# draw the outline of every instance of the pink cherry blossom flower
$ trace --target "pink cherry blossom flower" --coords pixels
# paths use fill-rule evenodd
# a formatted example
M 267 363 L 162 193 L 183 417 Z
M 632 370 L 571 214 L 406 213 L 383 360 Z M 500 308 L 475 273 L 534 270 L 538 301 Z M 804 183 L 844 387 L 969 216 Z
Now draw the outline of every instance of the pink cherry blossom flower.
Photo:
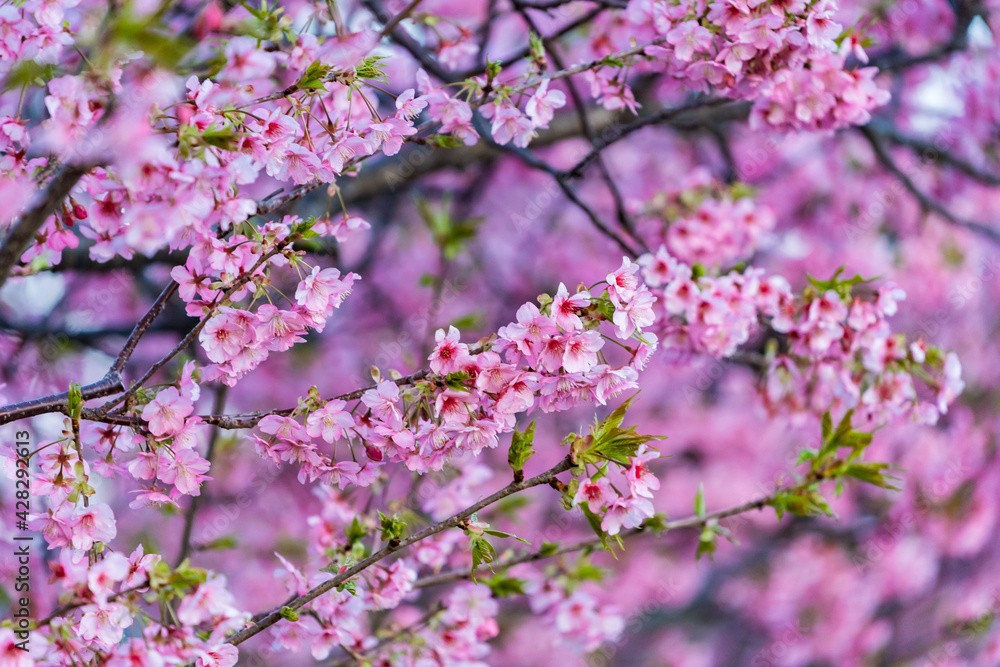
M 610 297 L 617 303 L 628 301 L 639 286 L 639 279 L 636 274 L 641 267 L 637 264 L 633 263 L 628 257 L 623 257 L 623 261 L 621 267 L 613 273 L 608 273 L 606 281 Z
M 83 550 L 89 549 L 96 542 L 108 542 L 115 537 L 117 533 L 116 522 L 112 510 L 106 503 L 96 503 L 86 507 L 77 507 L 68 521 L 71 535 L 71 544 L 74 549 Z
M 193 404 L 189 399 L 181 395 L 176 387 L 168 387 L 159 392 L 153 400 L 144 407 L 142 417 L 148 424 L 149 431 L 156 436 L 170 436 L 179 432 L 184 426 L 184 419 L 193 412 Z
M 261 419 L 258 426 L 262 432 L 273 435 L 278 439 L 293 443 L 305 441 L 309 439 L 309 435 L 305 427 L 294 418 L 275 415 L 268 415 Z
M 648 498 L 653 498 L 652 491 L 660 488 L 660 482 L 645 464 L 660 457 L 659 453 L 655 450 L 649 449 L 647 445 L 643 444 L 638 449 L 635 456 L 630 458 L 630 466 L 625 473 L 632 495 Z
M 346 430 L 354 427 L 355 423 L 351 414 L 344 411 L 346 404 L 344 400 L 334 399 L 327 402 L 323 407 L 308 416 L 306 431 L 312 438 L 321 437 L 328 443 L 332 443 L 341 438 Z
M 591 297 L 588 291 L 582 291 L 570 296 L 564 284 L 560 283 L 551 305 L 551 312 L 556 324 L 565 330 L 572 331 L 581 329 L 583 325 L 577 310 L 589 307 Z
M 374 415 L 387 423 L 394 428 L 399 428 L 402 423 L 402 414 L 396 405 L 399 400 L 399 387 L 393 382 L 383 381 L 378 384 L 376 388 L 367 390 L 362 396 L 362 402 L 371 410 Z
M 646 499 L 632 496 L 627 498 L 618 497 L 610 503 L 601 524 L 601 529 L 610 535 L 617 535 L 623 528 L 630 529 L 638 527 L 647 518 L 653 516 L 654 512 L 652 504 Z
M 423 96 L 415 96 L 415 90 L 411 88 L 404 91 L 396 98 L 397 115 L 406 120 L 412 120 L 428 105 Z
M 447 335 L 443 329 L 438 329 L 435 335 L 436 346 L 429 358 L 430 368 L 435 374 L 446 375 L 460 370 L 470 361 L 468 345 L 460 343 L 460 333 L 456 327 L 450 325 Z
M 305 340 L 301 337 L 306 331 L 305 321 L 300 314 L 289 310 L 281 310 L 270 304 L 263 304 L 258 308 L 256 313 L 258 320 L 256 327 L 257 337 L 270 351 L 284 351 L 289 349 L 294 345 Z
M 587 504 L 591 512 L 598 514 L 618 497 L 611 487 L 607 477 L 601 477 L 595 480 L 589 479 L 582 480 L 573 499 L 574 505 Z
M 527 114 L 535 128 L 547 128 L 554 116 L 554 111 L 565 106 L 566 102 L 565 94 L 558 90 L 549 90 L 550 79 L 544 79 L 528 101 L 525 108 Z
M 613 317 L 613 322 L 618 328 L 617 335 L 624 339 L 633 335 L 637 330 L 651 325 L 655 320 L 655 315 L 653 311 L 653 305 L 658 299 L 647 289 L 643 287 L 633 293 L 632 298 L 627 302 L 616 308 Z
M 405 137 L 416 134 L 417 130 L 412 124 L 405 120 L 394 117 L 389 117 L 380 123 L 374 123 L 369 126 L 370 134 L 382 147 L 383 152 L 387 157 L 397 154 L 401 148 Z
M 512 364 L 503 363 L 499 355 L 492 351 L 485 351 L 477 357 L 478 374 L 476 380 L 476 387 L 481 391 L 491 393 L 497 393 L 503 390 L 519 372 L 516 366 Z
M 320 270 L 317 265 L 308 276 L 300 282 L 296 290 L 295 296 L 297 303 L 303 306 L 308 312 L 323 314 L 327 313 L 333 308 L 338 308 L 354 282 L 359 277 L 354 274 L 350 273 L 341 278 L 339 269 L 333 268 Z
M 35 662 L 30 653 L 18 646 L 22 640 L 16 637 L 12 628 L 4 627 L 0 629 L 0 662 L 7 667 L 33 667 Z
M 238 648 L 232 644 L 222 643 L 207 649 L 198 649 L 197 654 L 196 667 L 232 667 L 237 664 L 238 656 Z
M 124 635 L 124 630 L 133 624 L 133 620 L 128 608 L 119 603 L 112 602 L 102 606 L 94 605 L 87 605 L 81 608 L 82 616 L 79 625 L 80 636 L 86 640 L 95 642 L 104 648 L 109 648 L 119 643 Z
M 667 42 L 674 46 L 674 54 L 680 61 L 687 62 L 692 60 L 694 53 L 707 51 L 712 43 L 712 33 L 696 21 L 684 21 L 667 33 Z
M 209 359 L 216 363 L 222 363 L 234 358 L 247 345 L 251 342 L 253 329 L 247 329 L 240 326 L 234 309 L 223 307 L 218 314 L 209 319 L 199 335 L 199 339 Z
M 586 331 L 569 335 L 565 337 L 562 366 L 568 373 L 586 373 L 597 365 L 598 359 L 597 352 L 604 347 L 604 340 L 598 331 Z
M 195 496 L 200 495 L 200 485 L 203 481 L 212 479 L 203 474 L 210 469 L 210 463 L 192 449 L 186 449 L 179 451 L 175 451 L 173 456 L 161 456 L 161 461 L 159 469 L 159 479 L 169 484 L 173 484 L 178 492 L 182 494 Z
M 121 583 L 129 573 L 129 559 L 120 553 L 114 551 L 88 570 L 88 586 L 99 606 L 105 605 L 115 586 Z
M 524 149 L 534 135 L 534 130 L 532 122 L 513 106 L 506 105 L 498 108 L 494 111 L 491 130 L 495 141 L 501 145 L 505 145 L 513 140 L 514 145 Z

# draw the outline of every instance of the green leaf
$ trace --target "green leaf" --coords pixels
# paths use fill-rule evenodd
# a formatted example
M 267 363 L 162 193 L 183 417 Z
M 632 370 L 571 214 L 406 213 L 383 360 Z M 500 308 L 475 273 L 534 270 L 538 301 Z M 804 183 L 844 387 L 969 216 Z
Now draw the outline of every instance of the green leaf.
M 525 580 L 519 579 L 502 575 L 497 575 L 485 580 L 494 597 L 503 597 L 511 595 L 521 595 L 525 594 L 524 587 Z
M 480 326 L 483 320 L 483 316 L 482 313 L 470 313 L 454 319 L 449 322 L 449 326 L 454 326 L 460 330 L 467 329 L 472 329 Z
M 71 418 L 75 419 L 79 419 L 82 411 L 84 400 L 83 402 L 81 385 L 78 383 L 71 383 L 68 392 L 68 410 Z
M 601 528 L 602 518 L 590 510 L 588 504 L 582 504 L 581 507 L 592 529 L 598 537 L 606 550 L 610 552 L 618 559 L 609 541 L 607 533 Z
M 381 68 L 383 61 L 388 59 L 388 56 L 368 56 L 363 59 L 360 64 L 354 68 L 358 78 L 364 79 L 381 81 L 387 83 L 389 82 L 389 78 Z
M 824 441 L 828 441 L 833 431 L 832 420 L 830 411 L 828 409 L 824 414 L 822 418 L 821 430 L 822 436 Z
M 838 277 L 845 271 L 845 266 L 841 265 L 829 280 L 820 280 L 811 276 L 807 275 L 807 278 L 814 288 L 820 292 L 835 291 L 841 298 L 846 299 L 850 296 L 852 287 L 859 284 L 868 283 L 878 279 L 878 277 L 869 278 L 865 278 L 858 274 L 846 280 L 842 280 Z
M 808 448 L 802 450 L 799 454 L 798 458 L 795 465 L 800 465 L 808 461 L 815 459 L 819 452 L 819 450 Z
M 296 83 L 296 87 L 303 90 L 317 90 L 326 91 L 325 82 L 326 78 L 333 72 L 333 67 L 328 65 L 323 64 L 320 60 L 314 60 Z
M 502 538 L 508 538 L 512 537 L 517 540 L 521 542 L 526 544 L 530 544 L 530 542 L 521 538 L 520 538 L 515 535 L 501 531 L 493 529 L 484 529 L 484 533 L 495 537 Z
M 497 77 L 500 73 L 502 69 L 502 64 L 500 61 L 496 61 L 488 60 L 486 70 L 488 77 L 488 81 L 491 81 Z
M 480 565 L 484 564 L 492 570 L 491 564 L 496 560 L 496 551 L 490 542 L 482 536 L 472 534 L 470 538 L 470 543 L 472 554 L 472 577 L 474 582 L 478 583 L 476 579 L 476 573 Z
M 294 622 L 299 620 L 299 616 L 296 611 L 287 606 L 282 606 L 279 611 L 279 615 L 284 619 Z
M 534 456 L 535 452 L 533 448 L 533 444 L 536 422 L 532 421 L 524 431 L 520 432 L 515 429 L 508 455 L 508 462 L 512 469 L 516 473 L 523 472 L 525 464 Z
M 539 550 L 539 554 L 541 558 L 548 558 L 554 555 L 559 549 L 559 545 L 555 543 L 548 542 L 544 542 Z
M 222 551 L 232 549 L 238 547 L 238 541 L 234 535 L 226 535 L 204 544 L 200 544 L 198 548 L 201 551 Z
M 345 529 L 345 533 L 350 546 L 361 540 L 368 535 L 368 528 L 360 521 L 358 517 L 354 517 L 352 523 Z
M 592 581 L 601 582 L 604 576 L 604 572 L 598 567 L 594 565 L 587 558 L 581 558 L 573 569 L 571 573 L 572 578 L 578 581 L 584 581 L 588 580 Z
M 379 511 L 378 514 L 381 525 L 380 529 L 384 540 L 388 542 L 397 542 L 401 540 L 403 536 L 406 527 L 406 523 L 396 515 L 390 517 Z
M 807 517 L 820 515 L 833 516 L 832 510 L 819 492 L 817 483 L 804 487 L 799 487 L 782 490 L 767 503 L 774 508 L 779 519 L 787 512 L 794 515 Z
M 446 376 L 444 380 L 445 384 L 450 388 L 457 391 L 470 392 L 471 376 L 465 371 L 457 371 Z
M 456 148 L 464 145 L 463 141 L 450 135 L 435 134 L 428 137 L 428 141 L 438 148 Z
M 3 91 L 4 92 L 24 86 L 44 86 L 61 72 L 55 64 L 43 64 L 29 60 L 20 62 L 12 67 L 4 80 Z
M 694 501 L 694 511 L 697 516 L 701 517 L 705 517 L 707 510 L 704 495 L 703 483 L 700 483 Z
M 705 524 L 699 537 L 699 541 L 696 556 L 696 560 L 700 560 L 702 556 L 707 555 L 711 561 L 714 559 L 714 555 L 717 549 L 717 533 L 713 526 Z
M 572 443 L 571 454 L 573 461 L 578 464 L 597 463 L 602 459 L 627 468 L 630 464 L 629 459 L 635 456 L 638 448 L 651 440 L 663 440 L 666 436 L 640 434 L 635 432 L 636 427 L 633 426 L 626 430 L 620 428 L 628 408 L 636 395 L 635 394 L 618 407 L 604 420 L 595 422 L 588 437 L 578 438 Z
M 896 491 L 901 490 L 894 486 L 890 480 L 896 479 L 894 476 L 882 474 L 890 466 L 886 463 L 868 462 L 848 465 L 843 473 L 867 483 L 883 488 Z

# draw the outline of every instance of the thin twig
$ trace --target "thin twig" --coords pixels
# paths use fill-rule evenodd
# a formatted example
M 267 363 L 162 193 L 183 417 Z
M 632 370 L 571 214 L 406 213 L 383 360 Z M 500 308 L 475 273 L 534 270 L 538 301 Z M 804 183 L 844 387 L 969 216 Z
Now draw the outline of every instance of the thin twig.
M 203 487 L 200 495 L 191 497 L 185 517 L 180 546 L 175 567 L 179 567 L 191 552 L 191 540 L 196 512 L 198 511 L 200 501 L 205 492 Z M 224 409 L 228 388 L 223 384 L 217 388 L 213 403 L 212 412 L 216 414 L 221 413 Z M 213 462 L 217 442 L 221 431 L 219 427 L 213 427 L 210 436 L 205 458 L 209 463 Z
M 281 611 L 285 608 L 295 611 L 318 597 L 340 585 L 393 553 L 450 528 L 457 527 L 473 514 L 488 506 L 513 494 L 533 487 L 547 484 L 559 474 L 574 466 L 568 456 L 554 467 L 543 473 L 519 483 L 513 483 L 445 520 L 432 525 L 398 542 L 390 542 L 384 547 L 358 563 L 305 593 L 281 608 L 273 610 L 259 622 L 235 634 L 226 641 L 231 644 L 238 645 L 263 631 L 283 619 Z
M 716 521 L 766 507 L 777 494 L 775 493 L 749 502 L 701 516 L 694 515 L 683 519 L 663 523 L 662 531 L 701 527 L 710 521 Z M 536 551 L 517 556 L 491 564 L 494 570 L 501 568 L 505 569 L 520 564 L 544 560 L 575 552 L 598 549 L 603 544 L 599 537 L 574 543 L 554 550 Z M 416 589 L 431 587 L 471 579 L 475 575 L 483 574 L 482 570 L 474 572 L 468 568 L 422 577 L 412 585 Z M 649 531 L 642 526 L 620 532 L 619 537 L 624 538 Z
M 858 127 L 859 131 L 866 137 L 879 161 L 889 170 L 916 199 L 924 210 L 936 214 L 951 224 L 968 229 L 987 238 L 993 242 L 1000 244 L 1000 230 L 976 221 L 972 221 L 960 218 L 952 213 L 943 205 L 930 197 L 921 190 L 907 173 L 902 170 L 894 161 L 885 148 L 880 137 L 868 127 Z

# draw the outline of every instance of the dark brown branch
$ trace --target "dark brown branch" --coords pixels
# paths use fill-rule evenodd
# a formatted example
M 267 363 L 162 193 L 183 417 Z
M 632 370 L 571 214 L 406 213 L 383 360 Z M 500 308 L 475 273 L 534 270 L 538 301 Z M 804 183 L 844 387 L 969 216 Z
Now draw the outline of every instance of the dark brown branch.
M 410 16 L 422 0 L 411 0 L 411 2 L 398 14 L 386 22 L 379 36 L 380 39 L 388 35 L 393 32 L 398 24 Z
M 549 35 L 542 37 L 542 41 L 547 46 L 552 42 L 580 27 L 589 23 L 602 12 L 602 8 L 595 8 L 582 16 L 568 23 Z M 508 67 L 519 62 L 530 55 L 530 46 L 526 46 L 500 62 L 501 67 Z M 478 67 L 461 72 L 456 75 L 456 80 L 463 80 L 477 75 L 482 73 L 482 68 Z
M 737 101 L 726 98 L 700 98 L 690 103 L 676 107 L 666 108 L 652 114 L 640 116 L 628 124 L 611 128 L 603 132 L 593 144 L 591 151 L 572 168 L 567 173 L 570 178 L 580 178 L 588 165 L 596 159 L 605 148 L 648 126 L 663 123 L 670 123 L 677 127 L 693 127 L 701 125 L 709 125 L 729 120 L 743 120 L 748 116 L 752 103 Z M 718 107 L 722 107 L 716 114 L 710 111 Z
M 245 274 L 235 281 L 216 300 L 212 307 L 180 342 L 169 352 L 157 362 L 152 365 L 143 376 L 126 391 L 116 398 L 106 403 L 97 410 L 98 414 L 105 414 L 113 407 L 128 400 L 162 367 L 191 344 L 214 315 L 222 303 L 251 280 L 259 268 L 266 264 L 269 259 L 282 251 L 284 247 L 302 236 L 295 234 L 282 241 L 272 249 L 263 255 Z M 164 293 L 171 289 L 169 284 Z M 176 280 L 170 283 L 176 287 Z
M 111 372 L 122 373 L 142 336 L 148 331 L 153 321 L 164 309 L 168 300 L 172 297 L 179 287 L 176 281 L 171 281 L 164 289 L 145 314 L 136 325 L 116 359 L 111 368 Z
M 648 250 L 643 241 L 636 233 L 625 206 L 624 200 L 602 157 L 598 154 L 596 161 L 603 181 L 611 194 L 619 224 L 625 232 L 645 250 Z M 588 115 L 587 106 L 576 84 L 572 78 L 568 78 L 565 83 L 572 99 L 574 108 L 578 116 L 583 134 L 592 147 L 595 143 L 596 137 Z M 552 63 L 559 69 L 565 69 L 565 64 L 554 44 L 550 42 L 543 42 Z M 528 13 L 519 0 L 512 0 L 513 4 L 531 30 L 540 32 Z
M 373 14 L 377 20 L 385 26 L 381 32 L 380 37 L 384 37 L 387 33 L 392 40 L 404 48 L 430 73 L 445 83 L 450 83 L 456 80 L 450 73 L 417 42 L 404 31 L 397 26 L 398 21 L 394 22 L 374 0 L 362 0 L 361 4 Z M 410 3 L 415 6 L 419 0 Z
M 65 413 L 68 409 L 68 391 L 53 395 L 9 405 L 0 408 L 0 425 L 48 413 L 57 412 Z M 94 383 L 82 387 L 81 391 L 84 401 L 109 396 L 123 391 L 124 387 L 120 373 L 109 372 L 105 377 Z

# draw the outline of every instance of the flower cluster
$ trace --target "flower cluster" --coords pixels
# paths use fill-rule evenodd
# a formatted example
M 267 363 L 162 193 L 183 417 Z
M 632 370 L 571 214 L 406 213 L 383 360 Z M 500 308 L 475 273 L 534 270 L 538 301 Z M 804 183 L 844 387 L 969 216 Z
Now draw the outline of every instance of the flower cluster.
M 664 245 L 673 256 L 690 265 L 699 264 L 714 268 L 727 267 L 754 254 L 775 224 L 774 212 L 767 206 L 758 204 L 747 194 L 745 185 L 724 186 L 711 178 L 707 170 L 699 170 L 685 178 L 678 188 L 655 195 L 646 205 L 639 223 L 644 238 L 650 240 L 652 246 Z
M 604 405 L 609 398 L 636 387 L 637 377 L 656 345 L 655 337 L 642 337 L 641 328 L 652 323 L 655 298 L 637 279 L 637 266 L 626 259 L 620 269 L 607 277 L 607 291 L 598 297 L 583 289 L 571 295 L 563 284 L 554 295 L 540 299 L 540 306 L 527 302 L 517 312 L 517 321 L 500 328 L 492 345 L 474 350 L 460 340 L 460 332 L 454 327 L 436 332 L 437 345 L 429 357 L 431 375 L 407 386 L 386 379 L 364 392 L 354 409 L 338 397 L 327 401 L 311 395 L 292 416 L 268 415 L 258 425 L 267 438 L 253 436 L 259 452 L 275 462 L 293 461 L 300 466 L 300 479 L 368 485 L 378 466 L 388 462 L 401 462 L 414 471 L 439 470 L 448 459 L 461 452 L 477 453 L 497 446 L 499 436 L 514 429 L 516 416 L 536 408 L 546 412 L 563 410 L 589 400 Z M 635 347 L 620 344 L 629 360 L 625 365 L 611 365 L 603 352 L 606 340 L 597 327 L 611 319 L 621 340 L 635 339 Z M 320 450 L 318 437 L 337 448 L 343 442 L 354 456 L 338 460 Z M 356 463 L 362 451 L 366 463 Z
M 37 654 L 40 659 L 56 658 L 62 654 L 112 665 L 192 663 L 199 667 L 233 667 L 237 658 L 237 647 L 223 643 L 227 634 L 243 625 L 250 616 L 237 609 L 224 577 L 184 566 L 172 572 L 155 554 L 147 554 L 140 545 L 129 557 L 117 552 L 108 552 L 94 562 L 83 551 L 66 549 L 50 565 L 53 579 L 72 595 L 75 609 L 68 616 L 55 619 L 37 631 L 48 640 L 44 651 Z M 176 610 L 177 625 L 166 624 L 146 613 L 142 594 L 157 594 L 168 590 L 184 596 Z M 140 635 L 125 639 L 125 633 L 139 617 L 144 620 Z
M 555 630 L 559 643 L 571 648 L 574 652 L 581 653 L 593 651 L 606 642 L 616 641 L 624 630 L 625 621 L 619 608 L 600 600 L 598 596 L 599 588 L 591 582 L 581 585 L 572 574 L 558 576 L 525 569 L 523 575 L 527 582 L 525 586 L 532 612 L 540 616 L 546 627 Z
M 861 279 L 816 281 L 797 299 L 782 276 L 765 276 L 763 270 L 732 271 L 721 276 L 696 275 L 692 268 L 661 248 L 655 253 L 639 257 L 644 279 L 664 306 L 651 330 L 659 333 L 665 350 L 731 357 L 748 341 L 762 319 L 787 341 L 788 349 L 768 357 L 764 395 L 769 407 L 818 413 L 857 408 L 869 423 L 883 423 L 893 418 L 906 417 L 933 424 L 964 388 L 958 356 L 927 345 L 921 340 L 908 343 L 903 335 L 893 333 L 885 319 L 897 313 L 897 302 L 905 298 L 905 292 L 891 285 L 882 286 L 865 301 L 851 287 L 869 282 Z M 922 378 L 933 397 L 921 398 L 914 385 L 914 377 Z
M 712 2 L 706 7 L 691 1 L 631 0 L 626 11 L 627 20 L 618 24 L 614 33 L 619 40 L 642 39 L 658 42 L 644 51 L 656 61 L 650 67 L 664 71 L 696 89 L 715 90 L 734 97 L 755 100 L 754 117 L 767 126 L 782 129 L 828 129 L 867 122 L 871 110 L 886 103 L 889 94 L 876 88 L 872 80 L 877 70 L 870 68 L 851 72 L 844 69 L 845 58 L 837 53 L 841 49 L 836 40 L 844 29 L 835 19 L 839 6 L 831 0 L 816 2 Z M 636 102 L 622 79 L 598 69 L 590 74 L 593 95 L 609 109 L 628 107 L 635 111 Z M 601 45 L 608 39 L 602 35 Z

